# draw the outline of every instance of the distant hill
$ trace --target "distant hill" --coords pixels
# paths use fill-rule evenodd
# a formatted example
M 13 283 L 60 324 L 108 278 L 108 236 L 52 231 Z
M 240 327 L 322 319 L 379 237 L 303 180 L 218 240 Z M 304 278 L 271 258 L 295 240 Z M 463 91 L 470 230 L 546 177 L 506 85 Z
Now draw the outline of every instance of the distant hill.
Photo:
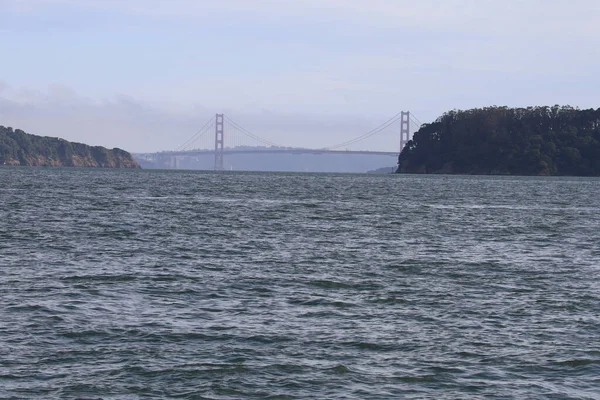
M 58 138 L 44 137 L 28 134 L 18 129 L 14 130 L 9 127 L 0 126 L 0 165 L 41 166 L 97 167 L 108 168 L 139 168 L 138 164 L 127 151 L 115 148 L 111 150 L 98 146 L 89 146 L 84 144 L 71 142 Z
M 368 171 L 365 173 L 370 174 L 389 174 L 395 172 L 396 168 L 397 167 L 383 167 Z
M 489 174 L 600 176 L 600 109 L 582 110 L 568 106 L 518 108 L 498 107 L 447 112 L 432 123 L 423 125 L 399 155 L 399 173 Z

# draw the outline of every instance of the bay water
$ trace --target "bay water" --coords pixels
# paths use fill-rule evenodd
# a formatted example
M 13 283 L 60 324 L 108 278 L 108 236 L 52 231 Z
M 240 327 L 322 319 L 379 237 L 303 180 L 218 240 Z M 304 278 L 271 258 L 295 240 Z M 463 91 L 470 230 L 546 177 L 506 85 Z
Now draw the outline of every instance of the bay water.
M 363 175 L 18 168 L 0 167 L 0 399 L 278 399 L 497 398 L 600 399 L 600 179 L 577 178 Z

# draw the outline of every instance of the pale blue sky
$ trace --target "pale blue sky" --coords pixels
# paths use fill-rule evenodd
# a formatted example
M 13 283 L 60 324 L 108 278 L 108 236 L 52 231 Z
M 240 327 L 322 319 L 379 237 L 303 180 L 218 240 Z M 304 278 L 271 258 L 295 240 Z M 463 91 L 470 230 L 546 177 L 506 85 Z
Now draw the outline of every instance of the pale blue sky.
M 225 112 L 247 128 L 280 144 L 321 147 L 360 135 L 401 110 L 411 110 L 422 122 L 430 121 L 449 109 L 504 105 L 515 106 L 569 104 L 583 108 L 599 107 L 600 33 L 600 2 L 593 0 L 450 0 L 440 1 L 368 0 L 0 0 L 0 48 L 3 56 L 0 71 L 0 124 L 22 128 L 28 132 L 137 151 L 173 149 L 182 143 L 214 113 Z M 398 144 L 395 131 L 361 147 L 386 150 Z

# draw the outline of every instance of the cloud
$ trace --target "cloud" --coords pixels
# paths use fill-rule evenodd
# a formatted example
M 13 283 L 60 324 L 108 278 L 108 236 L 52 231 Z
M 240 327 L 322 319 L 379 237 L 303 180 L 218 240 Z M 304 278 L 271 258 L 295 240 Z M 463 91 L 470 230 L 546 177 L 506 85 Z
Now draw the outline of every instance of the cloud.
M 297 0 L 292 2 L 277 0 L 221 0 L 217 2 L 210 0 L 171 0 L 167 2 L 160 0 L 27 0 L 27 2 L 16 1 L 20 4 L 69 4 L 75 6 L 101 8 L 132 12 L 184 16 L 190 15 L 201 16 L 211 12 L 222 11 L 244 12 L 250 10 L 261 14 L 284 15 L 301 15 L 318 13 L 335 14 L 340 16 L 360 15 L 364 18 L 383 17 L 396 20 L 398 17 L 419 20 L 442 20 L 452 22 L 490 15 L 507 17 L 517 20 L 528 15 L 551 16 L 562 19 L 577 15 L 587 14 L 591 10 L 598 10 L 600 6 L 595 0 L 579 0 L 575 3 L 566 3 L 562 0 L 528 0 L 527 2 L 511 0 L 500 3 L 494 0 L 447 0 L 443 2 L 436 0 L 423 0 L 416 2 L 409 0 L 371 0 L 367 3 L 363 0 Z
M 575 33 L 587 32 L 599 19 L 600 4 L 594 0 L 580 0 L 572 6 L 561 0 L 496 1 L 492 0 L 422 0 L 418 1 L 400 0 L 299 0 L 292 1 L 272 0 L 169 0 L 4 0 L 4 7 L 22 12 L 48 11 L 54 7 L 69 7 L 80 10 L 107 11 L 127 14 L 166 18 L 201 19 L 227 24 L 227 20 L 215 19 L 219 17 L 243 16 L 246 21 L 279 21 L 285 24 L 296 21 L 308 23 L 329 20 L 347 20 L 359 25 L 388 28 L 402 26 L 425 27 L 429 30 L 453 30 L 473 32 L 501 32 L 518 35 L 527 32 L 555 32 L 557 27 L 572 27 Z
M 7 91 L 9 89 L 9 85 L 5 82 L 1 80 L 0 81 L 0 94 L 2 94 L 2 92 Z
M 156 107 L 122 96 L 110 100 L 94 101 L 78 95 L 71 89 L 63 85 L 51 85 L 46 92 L 27 89 L 13 89 L 9 92 L 0 94 L 0 124 L 22 129 L 30 133 L 45 136 L 61 137 L 69 140 L 110 147 L 120 147 L 130 149 L 143 148 L 147 149 L 167 147 L 170 134 L 174 140 L 178 139 L 176 132 L 186 132 L 191 130 L 192 121 Z
M 68 140 L 109 147 L 118 147 L 137 152 L 151 152 L 176 149 L 190 138 L 206 122 L 214 118 L 214 112 L 199 106 L 184 106 L 172 104 L 153 104 L 122 95 L 109 100 L 95 101 L 79 95 L 65 85 L 53 85 L 45 91 L 22 89 L 12 89 L 7 93 L 0 95 L 0 124 L 24 130 L 29 133 L 45 136 L 60 137 Z M 275 143 L 293 147 L 323 147 L 341 142 L 363 134 L 383 121 L 366 119 L 350 115 L 286 113 L 263 110 L 259 112 L 247 112 L 232 108 L 223 110 L 228 116 L 251 132 Z M 394 126 L 369 143 L 360 147 L 382 150 L 394 149 L 397 134 Z M 252 141 L 230 127 L 227 145 L 252 144 Z M 204 140 L 195 144 L 199 147 L 209 147 L 215 142 L 209 131 Z

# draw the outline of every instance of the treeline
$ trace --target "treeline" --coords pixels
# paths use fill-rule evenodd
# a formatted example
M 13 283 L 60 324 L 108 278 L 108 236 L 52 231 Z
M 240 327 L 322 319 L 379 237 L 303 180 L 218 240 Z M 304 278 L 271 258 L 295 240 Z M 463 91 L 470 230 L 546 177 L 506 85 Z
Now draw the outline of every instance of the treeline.
M 45 166 L 73 166 L 119 168 L 135 168 L 139 167 L 128 152 L 116 148 L 111 150 L 98 146 L 90 146 L 80 143 L 70 142 L 59 138 L 45 137 L 28 134 L 21 130 L 8 127 L 0 126 L 0 165 Z
M 408 143 L 400 155 L 398 172 L 405 173 L 507 174 L 516 175 L 553 175 L 600 176 L 600 109 L 582 110 L 568 106 L 518 108 L 496 107 L 448 112 L 432 123 L 423 125 Z

